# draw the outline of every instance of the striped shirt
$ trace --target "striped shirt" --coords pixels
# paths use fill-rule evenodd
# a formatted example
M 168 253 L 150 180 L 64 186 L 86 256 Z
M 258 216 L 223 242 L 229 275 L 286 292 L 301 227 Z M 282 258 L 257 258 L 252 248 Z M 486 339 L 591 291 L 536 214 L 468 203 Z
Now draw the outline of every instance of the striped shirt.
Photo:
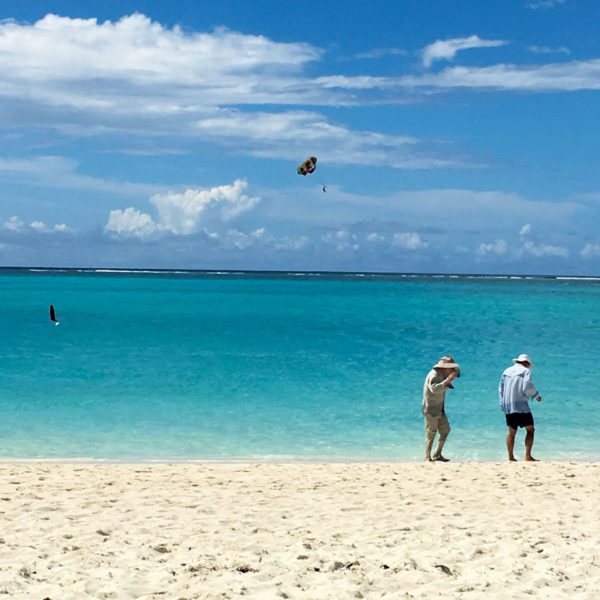
M 539 395 L 531 378 L 531 374 L 529 369 L 520 363 L 517 363 L 503 371 L 499 386 L 499 396 L 501 408 L 505 414 L 518 413 L 530 413 L 529 400 Z

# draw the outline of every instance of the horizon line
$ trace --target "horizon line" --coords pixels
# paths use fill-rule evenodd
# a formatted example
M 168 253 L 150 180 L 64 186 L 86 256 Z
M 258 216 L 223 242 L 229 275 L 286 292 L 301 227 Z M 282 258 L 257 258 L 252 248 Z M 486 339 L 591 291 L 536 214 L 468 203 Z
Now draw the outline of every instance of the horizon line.
M 297 275 L 353 275 L 416 277 L 469 277 L 492 278 L 512 278 L 581 279 L 600 279 L 600 275 L 551 274 L 508 272 L 504 273 L 466 272 L 427 272 L 407 271 L 403 272 L 387 271 L 358 271 L 319 269 L 279 269 L 185 268 L 137 267 L 74 266 L 37 266 L 0 266 L 0 271 L 58 272 L 72 271 L 93 273 L 97 274 L 110 273 L 159 274 L 157 273 L 172 274 L 192 273 L 213 275 L 226 274 L 236 275 L 234 274 Z

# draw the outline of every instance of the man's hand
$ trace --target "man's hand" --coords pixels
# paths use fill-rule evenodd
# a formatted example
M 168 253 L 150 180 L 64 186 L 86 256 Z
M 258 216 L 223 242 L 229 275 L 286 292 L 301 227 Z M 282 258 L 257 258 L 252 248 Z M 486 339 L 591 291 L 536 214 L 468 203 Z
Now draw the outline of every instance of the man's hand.
M 539 403 L 540 401 L 541 403 L 542 399 L 541 395 L 538 394 L 536 398 Z
M 445 381 L 445 385 L 449 387 L 454 379 L 456 379 L 457 376 L 455 372 L 451 372 L 446 378 Z

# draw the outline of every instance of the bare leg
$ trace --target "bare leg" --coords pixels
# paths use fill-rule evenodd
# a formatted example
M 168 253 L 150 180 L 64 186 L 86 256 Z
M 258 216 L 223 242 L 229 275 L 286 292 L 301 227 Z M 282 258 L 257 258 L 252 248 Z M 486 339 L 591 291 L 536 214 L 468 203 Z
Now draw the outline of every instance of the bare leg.
M 508 433 L 506 442 L 507 446 L 508 454 L 509 461 L 516 461 L 514 454 L 514 450 L 515 436 L 518 430 L 511 428 L 513 427 L 508 427 Z
M 532 425 L 526 427 L 525 449 L 526 450 L 525 459 L 527 461 L 535 461 L 536 459 L 531 456 L 531 452 L 534 440 L 535 427 Z

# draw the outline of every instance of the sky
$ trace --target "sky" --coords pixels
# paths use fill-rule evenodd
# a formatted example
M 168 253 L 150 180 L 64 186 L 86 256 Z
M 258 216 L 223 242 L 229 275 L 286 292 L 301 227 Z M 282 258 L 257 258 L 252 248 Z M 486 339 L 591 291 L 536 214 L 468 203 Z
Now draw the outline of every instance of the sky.
M 4 0 L 0 4 L 0 266 L 357 271 L 381 272 L 600 275 L 600 4 L 595 0 L 384 0 L 302 3 L 283 0 L 160 1 Z M 317 157 L 317 171 L 302 177 L 295 169 L 309 156 Z

